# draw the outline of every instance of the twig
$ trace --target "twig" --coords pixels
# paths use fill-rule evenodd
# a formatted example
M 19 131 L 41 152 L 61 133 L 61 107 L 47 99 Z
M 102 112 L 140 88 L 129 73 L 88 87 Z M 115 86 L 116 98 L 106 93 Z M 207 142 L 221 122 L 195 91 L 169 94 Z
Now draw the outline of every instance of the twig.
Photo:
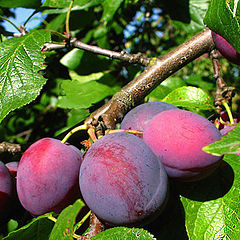
M 211 51 L 210 56 L 212 60 L 213 67 L 214 73 L 214 77 L 216 80 L 216 85 L 217 87 L 215 95 L 215 102 L 216 110 L 220 115 L 220 113 L 222 110 L 222 106 L 224 102 L 230 102 L 233 96 L 234 87 L 228 86 L 227 85 L 223 78 L 221 77 L 220 66 L 218 59 L 218 54 L 216 50 L 212 50 L 214 51 Z
M 138 63 L 144 66 L 148 66 L 151 60 L 152 59 L 144 57 L 141 53 L 133 54 L 129 54 L 124 51 L 118 52 L 105 49 L 99 47 L 86 44 L 76 39 L 71 39 L 69 43 L 45 43 L 43 46 L 42 51 L 47 51 L 63 49 L 70 47 L 71 48 L 76 48 L 91 52 L 97 54 L 105 56 L 110 58 L 111 59 L 116 59 L 134 64 L 134 63 Z

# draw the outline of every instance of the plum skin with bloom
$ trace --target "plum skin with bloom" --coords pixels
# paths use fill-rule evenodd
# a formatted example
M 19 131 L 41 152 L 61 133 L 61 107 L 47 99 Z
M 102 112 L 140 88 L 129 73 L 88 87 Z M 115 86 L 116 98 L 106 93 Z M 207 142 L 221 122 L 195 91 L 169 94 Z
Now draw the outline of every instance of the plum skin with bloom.
M 20 201 L 24 208 L 33 215 L 37 216 L 51 211 L 58 213 L 64 208 L 75 201 L 80 195 L 80 191 L 78 183 L 79 171 L 82 159 L 82 153 L 76 148 L 63 143 L 59 140 L 51 138 L 43 138 L 31 145 L 24 153 L 19 163 L 17 171 L 17 193 Z
M 111 225 L 120 225 L 143 224 L 151 220 L 162 211 L 167 200 L 168 192 L 168 178 L 164 166 L 140 138 L 128 133 L 111 133 L 97 140 L 90 148 L 85 155 L 81 167 L 79 181 L 81 191 L 83 198 L 90 209 L 101 219 L 105 222 Z
M 177 110 L 171 110 L 165 111 L 157 115 L 150 121 L 143 134 L 143 140 L 150 148 L 157 155 L 164 165 L 169 177 L 179 179 L 191 181 L 203 178 L 211 174 L 219 164 L 222 157 L 212 155 L 203 151 L 202 148 L 216 141 L 221 139 L 221 133 L 211 122 L 202 116 L 185 110 L 175 109 Z
M 145 127 L 147 124 L 153 117 L 161 112 L 171 109 L 177 109 L 177 107 L 169 103 L 164 102 L 160 101 L 157 101 L 153 102 L 149 102 L 139 105 L 128 112 L 124 117 L 121 123 L 121 124 L 120 128 L 125 129 L 132 129 L 142 131 L 144 131 Z M 139 136 L 143 137 L 140 135 L 139 135 Z

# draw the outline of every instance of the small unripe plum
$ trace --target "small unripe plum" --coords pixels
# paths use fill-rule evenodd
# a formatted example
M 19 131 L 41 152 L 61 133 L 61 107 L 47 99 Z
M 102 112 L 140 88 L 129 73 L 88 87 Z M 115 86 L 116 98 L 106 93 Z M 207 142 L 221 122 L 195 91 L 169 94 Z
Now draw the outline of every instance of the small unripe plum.
M 24 153 L 19 163 L 17 174 L 17 193 L 20 201 L 24 208 L 33 215 L 37 216 L 51 211 L 58 213 L 64 208 L 75 201 L 80 195 L 80 191 L 78 183 L 80 165 L 82 160 L 82 153 L 76 148 L 63 143 L 59 140 L 51 138 L 43 138 L 31 145 Z
M 20 163 L 15 161 L 13 162 L 9 162 L 4 165 L 9 169 L 9 170 L 13 177 L 16 177 L 18 165 Z
M 199 179 L 207 176 L 212 173 L 219 164 L 222 157 L 212 155 L 207 153 L 202 150 L 203 147 L 209 145 L 217 140 L 221 139 L 221 134 L 214 124 L 202 116 L 185 110 L 175 109 L 177 110 L 171 110 L 165 111 L 157 115 L 150 121 L 145 129 L 143 136 L 144 141 L 160 159 L 164 165 L 168 175 L 172 178 L 176 178 L 190 181 Z
M 158 159 L 140 138 L 128 133 L 113 133 L 104 136 L 95 142 L 86 153 L 81 167 L 79 180 L 81 192 L 84 199 L 89 208 L 101 219 L 111 225 L 129 225 L 139 223 L 143 224 L 155 216 L 159 214 L 165 205 L 167 197 L 168 187 L 168 177 L 162 164 Z
M 8 169 L 4 164 L 3 162 L 0 162 L 0 223 L 5 220 L 7 215 L 8 215 L 9 205 L 8 205 L 12 197 L 13 187 L 12 178 Z
M 218 34 L 212 31 L 212 34 L 216 47 L 223 57 L 224 57 L 231 62 L 237 65 L 240 65 L 240 55 L 227 40 Z
M 171 109 L 177 109 L 177 107 L 169 103 L 158 101 L 154 101 L 156 102 L 148 102 L 140 105 L 134 108 L 128 112 L 122 120 L 120 128 L 123 129 L 131 129 L 135 130 L 144 131 L 146 124 L 156 115 L 161 112 Z

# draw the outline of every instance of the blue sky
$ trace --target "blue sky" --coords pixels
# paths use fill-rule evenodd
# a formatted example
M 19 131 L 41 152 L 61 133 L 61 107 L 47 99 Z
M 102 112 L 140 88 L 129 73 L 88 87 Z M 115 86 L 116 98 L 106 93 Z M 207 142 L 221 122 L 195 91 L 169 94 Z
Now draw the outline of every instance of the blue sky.
M 14 18 L 10 17 L 9 20 L 11 20 L 15 25 L 19 26 L 24 24 L 24 23 L 27 19 L 34 11 L 34 9 L 19 8 L 15 8 L 17 9 L 14 9 L 16 17 L 17 18 Z M 32 17 L 26 26 L 27 30 L 29 30 L 39 25 L 42 21 L 42 15 L 39 13 Z M 17 32 L 15 28 L 9 23 L 7 21 L 3 21 L 2 25 L 4 26 L 7 31 L 12 32 Z

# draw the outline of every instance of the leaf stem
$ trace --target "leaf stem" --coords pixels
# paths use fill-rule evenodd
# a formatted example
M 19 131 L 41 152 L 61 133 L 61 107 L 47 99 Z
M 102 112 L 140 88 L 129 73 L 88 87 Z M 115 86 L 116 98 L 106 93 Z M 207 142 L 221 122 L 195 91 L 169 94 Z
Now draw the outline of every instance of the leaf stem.
M 235 124 L 231 110 L 227 102 L 223 102 L 223 106 L 224 106 L 227 112 L 229 119 L 229 120 L 231 124 Z
M 70 3 L 66 18 L 66 34 L 69 39 L 70 36 L 70 31 L 69 24 L 70 14 L 73 6 L 74 0 L 71 0 L 71 3 Z
M 0 18 L 1 18 L 6 21 L 8 22 L 20 32 L 21 32 L 19 28 L 12 22 L 7 18 L 2 16 L 0 16 Z
M 88 127 L 87 124 L 83 124 L 85 125 L 81 125 L 76 127 L 68 132 L 66 136 L 65 136 L 61 142 L 64 144 L 70 137 L 71 135 L 78 131 L 85 130 L 87 130 Z

